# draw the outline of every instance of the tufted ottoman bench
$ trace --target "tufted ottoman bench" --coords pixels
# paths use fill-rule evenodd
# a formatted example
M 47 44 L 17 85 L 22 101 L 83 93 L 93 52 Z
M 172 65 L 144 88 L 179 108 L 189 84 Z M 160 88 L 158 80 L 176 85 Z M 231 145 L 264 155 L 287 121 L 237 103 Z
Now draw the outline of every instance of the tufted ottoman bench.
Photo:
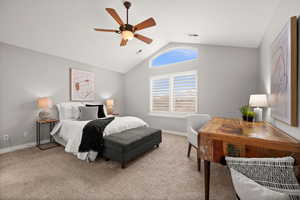
M 107 159 L 111 159 L 111 160 L 120 162 L 123 169 L 127 162 L 134 159 L 140 155 L 150 150 L 155 146 L 159 147 L 162 140 L 161 135 L 161 130 L 151 128 L 147 127 L 140 127 L 131 129 L 118 133 L 107 136 L 104 137 L 104 144 L 103 157 Z

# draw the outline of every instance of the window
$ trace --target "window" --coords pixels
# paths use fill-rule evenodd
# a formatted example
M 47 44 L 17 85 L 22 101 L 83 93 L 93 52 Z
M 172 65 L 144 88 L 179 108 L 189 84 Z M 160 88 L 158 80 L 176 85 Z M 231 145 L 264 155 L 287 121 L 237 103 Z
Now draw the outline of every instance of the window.
M 166 76 L 152 77 L 150 80 L 150 105 L 150 112 L 171 113 L 190 113 L 197 112 L 197 74 L 195 70 L 191 72 L 187 72 L 174 74 L 164 75 Z
M 150 66 L 151 68 L 155 68 L 171 64 L 193 60 L 198 58 L 198 52 L 196 49 L 190 48 L 176 48 L 163 53 L 162 53 L 150 61 Z

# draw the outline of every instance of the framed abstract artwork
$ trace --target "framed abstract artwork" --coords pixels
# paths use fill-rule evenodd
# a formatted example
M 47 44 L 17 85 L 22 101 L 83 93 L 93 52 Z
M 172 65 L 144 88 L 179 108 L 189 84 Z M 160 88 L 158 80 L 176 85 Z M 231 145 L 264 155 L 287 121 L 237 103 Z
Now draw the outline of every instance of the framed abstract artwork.
M 283 122 L 293 126 L 298 126 L 298 104 L 297 100 L 298 94 L 298 44 L 297 17 L 292 17 L 272 43 L 272 56 L 271 79 L 271 96 L 270 100 L 271 106 L 271 116 L 275 119 Z
M 71 68 L 70 71 L 70 93 L 71 101 L 91 101 L 95 100 L 95 78 L 94 73 L 86 71 Z

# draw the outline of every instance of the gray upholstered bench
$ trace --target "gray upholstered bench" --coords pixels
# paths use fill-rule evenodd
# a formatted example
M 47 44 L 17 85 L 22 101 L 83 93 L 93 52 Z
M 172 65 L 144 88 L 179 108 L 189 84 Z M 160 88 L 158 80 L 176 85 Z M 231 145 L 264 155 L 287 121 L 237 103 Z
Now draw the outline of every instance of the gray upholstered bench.
M 118 133 L 107 136 L 104 137 L 104 143 L 103 158 L 109 159 L 120 162 L 123 168 L 125 168 L 126 163 L 131 160 L 153 148 L 155 146 L 159 147 L 159 145 L 161 142 L 161 130 L 151 128 L 147 127 L 139 127 L 137 128 L 131 129 Z

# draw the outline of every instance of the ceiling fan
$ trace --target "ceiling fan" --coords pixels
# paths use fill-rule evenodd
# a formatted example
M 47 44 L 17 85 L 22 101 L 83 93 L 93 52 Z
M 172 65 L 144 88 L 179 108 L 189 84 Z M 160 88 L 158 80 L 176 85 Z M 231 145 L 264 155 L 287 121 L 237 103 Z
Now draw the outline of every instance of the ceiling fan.
M 114 32 L 118 34 L 121 34 L 122 39 L 120 45 L 120 46 L 124 46 L 127 44 L 128 40 L 132 40 L 134 37 L 148 44 L 150 44 L 153 40 L 140 34 L 136 33 L 137 31 L 151 27 L 156 25 L 155 21 L 152 17 L 134 26 L 128 23 L 128 11 L 132 4 L 128 1 L 126 1 L 123 3 L 126 9 L 126 13 L 127 17 L 126 18 L 126 24 L 125 24 L 117 13 L 113 8 L 106 8 L 106 11 L 113 17 L 116 22 L 120 25 L 119 30 L 94 28 L 95 31 L 108 32 Z

